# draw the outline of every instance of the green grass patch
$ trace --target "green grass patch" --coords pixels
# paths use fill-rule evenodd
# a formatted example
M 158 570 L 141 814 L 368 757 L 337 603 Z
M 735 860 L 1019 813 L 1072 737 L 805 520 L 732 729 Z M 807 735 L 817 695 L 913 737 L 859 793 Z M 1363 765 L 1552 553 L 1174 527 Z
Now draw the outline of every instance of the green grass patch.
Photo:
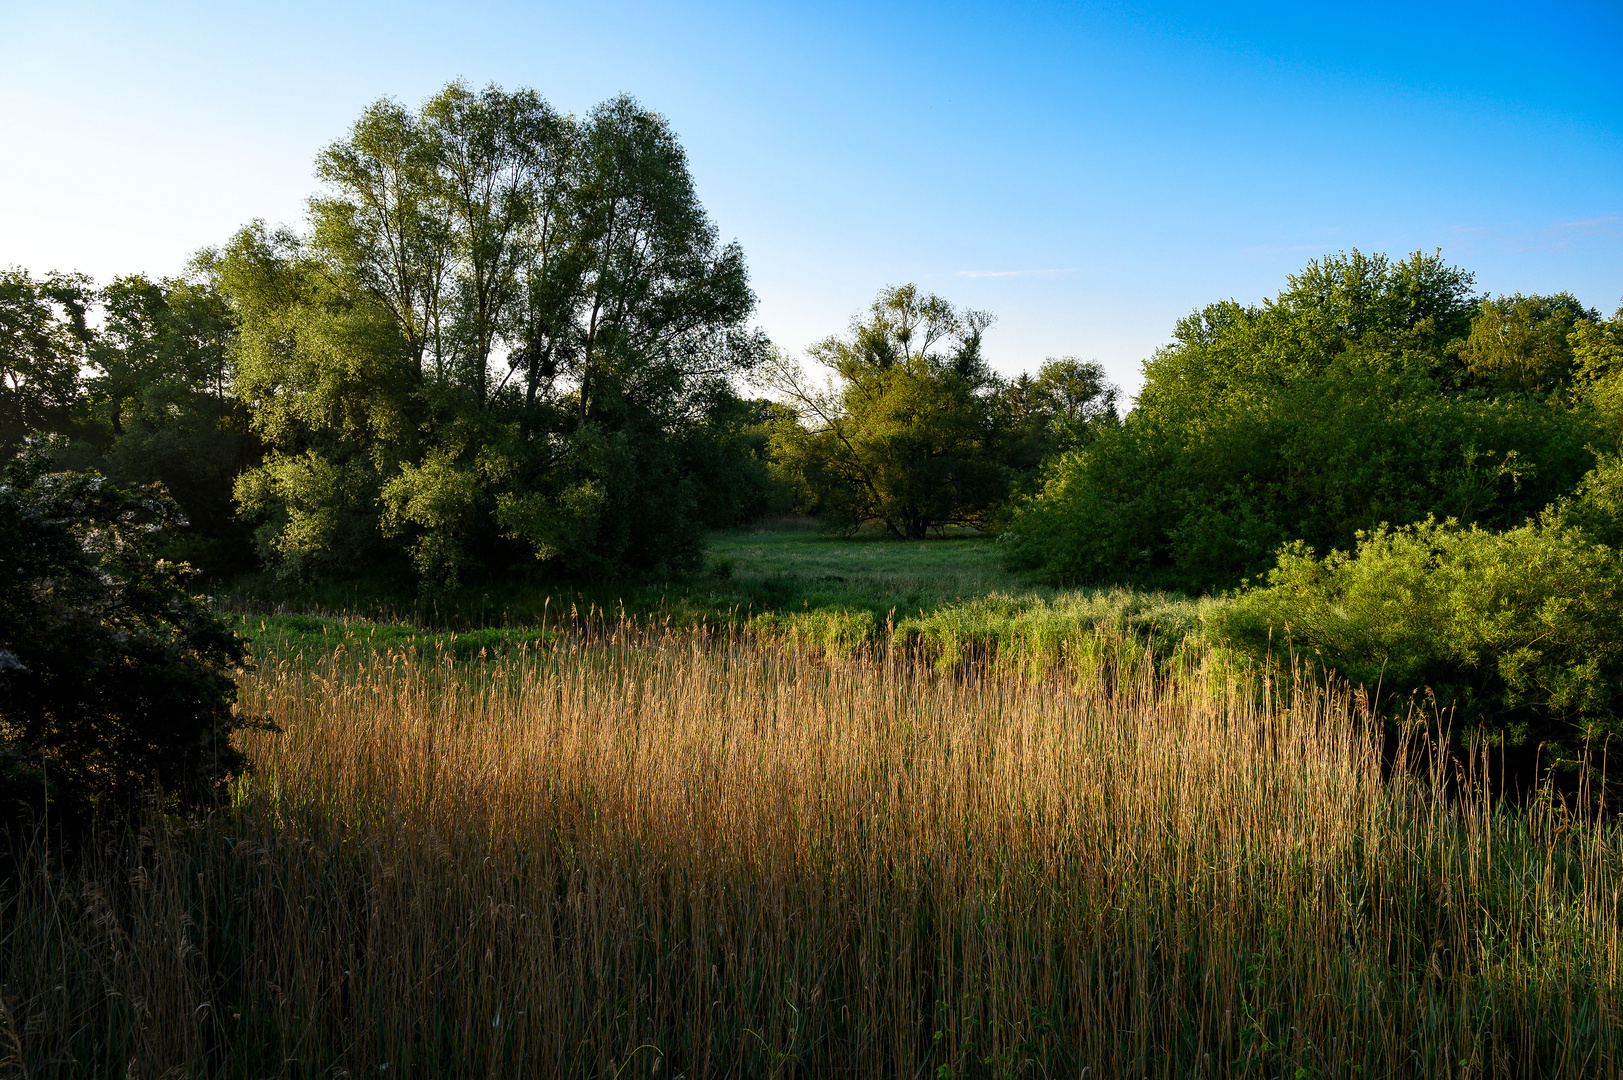
M 994 540 L 980 536 L 948 537 L 909 542 L 871 536 L 843 537 L 811 530 L 713 533 L 703 570 L 676 578 L 608 581 L 503 580 L 471 584 L 447 593 L 420 595 L 408 577 L 387 574 L 337 581 L 297 582 L 257 573 L 236 579 L 219 590 L 218 599 L 227 609 L 254 614 L 298 612 L 398 623 L 444 630 L 567 622 L 595 611 L 687 625 L 698 623 L 740 623 L 762 614 L 826 609 L 865 610 L 880 618 L 914 616 L 985 594 L 1048 595 L 1054 590 L 1001 568 Z
M 1145 656 L 1168 659 L 1201 636 L 1205 615 L 1215 601 L 1126 589 L 1058 590 L 1002 568 L 995 541 L 978 535 L 907 542 L 876 536 L 841 537 L 809 530 L 714 533 L 704 572 L 679 579 L 606 583 L 517 582 L 469 587 L 448 595 L 418 598 L 381 579 L 293 586 L 264 578 L 244 579 L 220 597 L 223 605 L 242 613 L 242 627 L 258 649 L 283 655 L 331 648 L 442 651 L 466 660 L 549 644 L 560 632 L 632 622 L 645 626 L 706 627 L 783 640 L 833 659 L 891 646 L 923 654 L 944 670 L 985 662 L 1034 675 L 1062 667 L 1083 673 L 1131 667 Z

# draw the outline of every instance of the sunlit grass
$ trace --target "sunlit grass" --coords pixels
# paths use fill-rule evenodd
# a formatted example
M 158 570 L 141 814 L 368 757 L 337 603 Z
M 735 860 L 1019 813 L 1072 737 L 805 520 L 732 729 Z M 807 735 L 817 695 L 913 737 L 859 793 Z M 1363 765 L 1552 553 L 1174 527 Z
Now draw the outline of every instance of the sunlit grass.
M 1106 659 L 1104 677 L 1076 681 L 968 673 L 947 677 L 894 651 L 831 664 L 782 647 L 621 630 L 471 665 L 423 652 L 281 652 L 244 681 L 244 707 L 275 717 L 284 733 L 250 737 L 257 771 L 230 808 L 195 826 L 152 821 L 136 836 L 110 834 L 64 870 L 36 851 L 14 868 L 2 904 L 0 1052 L 13 1070 L 35 1076 L 1080 1076 L 1610 1076 L 1616 1072 L 1623 838 L 1611 824 L 1548 799 L 1513 808 L 1473 795 L 1469 762 L 1384 773 L 1377 737 L 1346 695 L 1299 680 L 1287 695 L 1186 653 L 1176 665 Z
M 729 581 L 747 588 L 770 590 L 774 583 L 792 583 L 802 593 L 801 602 L 811 607 L 842 606 L 884 610 L 895 608 L 903 616 L 994 592 L 1046 595 L 1053 591 L 1003 568 L 995 540 L 984 536 L 933 537 L 919 541 L 902 541 L 883 535 L 843 536 L 813 531 L 737 531 L 711 534 L 709 556 L 711 567 L 725 567 Z

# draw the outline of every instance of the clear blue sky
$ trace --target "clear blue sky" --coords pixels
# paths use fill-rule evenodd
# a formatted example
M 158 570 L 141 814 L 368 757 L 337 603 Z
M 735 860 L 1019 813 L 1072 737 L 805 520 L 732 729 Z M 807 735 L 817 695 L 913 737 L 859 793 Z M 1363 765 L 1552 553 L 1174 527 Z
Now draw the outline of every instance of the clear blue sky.
M 1325 251 L 1441 249 L 1491 293 L 1568 290 L 1610 314 L 1623 298 L 1623 3 L 1465 4 L 927 4 L 439 3 L 123 4 L 0 0 L 0 264 L 83 270 L 102 280 L 121 272 L 175 273 L 195 248 L 220 241 L 249 218 L 298 223 L 315 153 L 380 95 L 415 103 L 452 78 L 534 87 L 560 108 L 578 113 L 622 90 L 668 116 L 688 150 L 701 197 L 724 236 L 740 240 L 750 261 L 762 327 L 792 351 L 841 328 L 883 285 L 910 281 L 999 316 L 986 344 L 994 365 L 1010 374 L 1064 353 L 1099 359 L 1128 390 L 1177 317 L 1216 298 L 1255 301 L 1280 289 L 1286 274 Z

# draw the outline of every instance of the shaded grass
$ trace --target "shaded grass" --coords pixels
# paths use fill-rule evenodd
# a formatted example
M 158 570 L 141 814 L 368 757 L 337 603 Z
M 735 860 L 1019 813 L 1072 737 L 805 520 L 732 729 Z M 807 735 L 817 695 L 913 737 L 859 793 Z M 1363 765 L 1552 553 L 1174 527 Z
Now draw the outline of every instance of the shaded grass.
M 893 610 L 903 617 L 993 592 L 1045 595 L 1053 591 L 1002 567 L 995 541 L 983 536 L 936 537 L 920 541 L 901 541 L 878 535 L 848 537 L 812 532 L 736 532 L 712 534 L 709 552 L 710 566 L 724 570 L 727 587 L 737 592 L 717 591 L 717 596 L 777 601 L 772 609 L 842 608 L 884 615 Z
M 330 616 L 299 614 L 260 615 L 237 615 L 236 630 L 251 642 L 255 657 L 272 662 L 288 656 L 326 653 L 342 650 L 352 653 L 395 652 L 462 660 L 487 659 L 519 651 L 545 648 L 558 642 L 561 631 L 537 626 L 487 627 L 470 630 L 428 630 L 412 624 Z
M 247 575 L 223 584 L 217 593 L 226 607 L 255 614 L 302 612 L 457 630 L 499 625 L 526 625 L 562 618 L 570 611 L 595 611 L 676 625 L 731 624 L 762 614 L 814 610 L 863 610 L 882 617 L 893 611 L 905 616 L 992 591 L 1045 595 L 1053 591 L 1001 569 L 994 540 L 976 535 L 905 542 L 874 536 L 842 537 L 807 529 L 723 532 L 711 534 L 705 569 L 698 573 L 665 579 L 566 582 L 518 577 L 468 585 L 445 594 L 419 595 L 409 577 L 384 574 L 345 580 L 303 582 L 282 580 L 268 574 Z

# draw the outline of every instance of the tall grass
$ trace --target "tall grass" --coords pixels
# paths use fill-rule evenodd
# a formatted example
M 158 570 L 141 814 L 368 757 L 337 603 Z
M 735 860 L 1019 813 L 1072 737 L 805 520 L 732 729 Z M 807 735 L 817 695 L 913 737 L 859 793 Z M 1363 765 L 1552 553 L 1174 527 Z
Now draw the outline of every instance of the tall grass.
M 1618 1065 L 1620 833 L 1609 821 L 1546 798 L 1515 807 L 1486 801 L 1467 762 L 1383 768 L 1377 736 L 1346 694 L 1301 680 L 1250 685 L 1188 657 L 1179 671 L 1148 663 L 1078 685 L 967 671 L 947 678 L 897 652 L 867 663 L 814 663 L 783 648 L 618 636 L 474 665 L 401 653 L 280 658 L 245 681 L 245 707 L 274 716 L 285 732 L 251 737 L 258 770 L 229 809 L 193 825 L 155 819 L 137 833 L 110 834 L 64 869 L 37 847 L 15 866 L 0 901 L 0 1052 L 6 1069 L 31 1076 L 1132 1077 L 1614 1076 Z

